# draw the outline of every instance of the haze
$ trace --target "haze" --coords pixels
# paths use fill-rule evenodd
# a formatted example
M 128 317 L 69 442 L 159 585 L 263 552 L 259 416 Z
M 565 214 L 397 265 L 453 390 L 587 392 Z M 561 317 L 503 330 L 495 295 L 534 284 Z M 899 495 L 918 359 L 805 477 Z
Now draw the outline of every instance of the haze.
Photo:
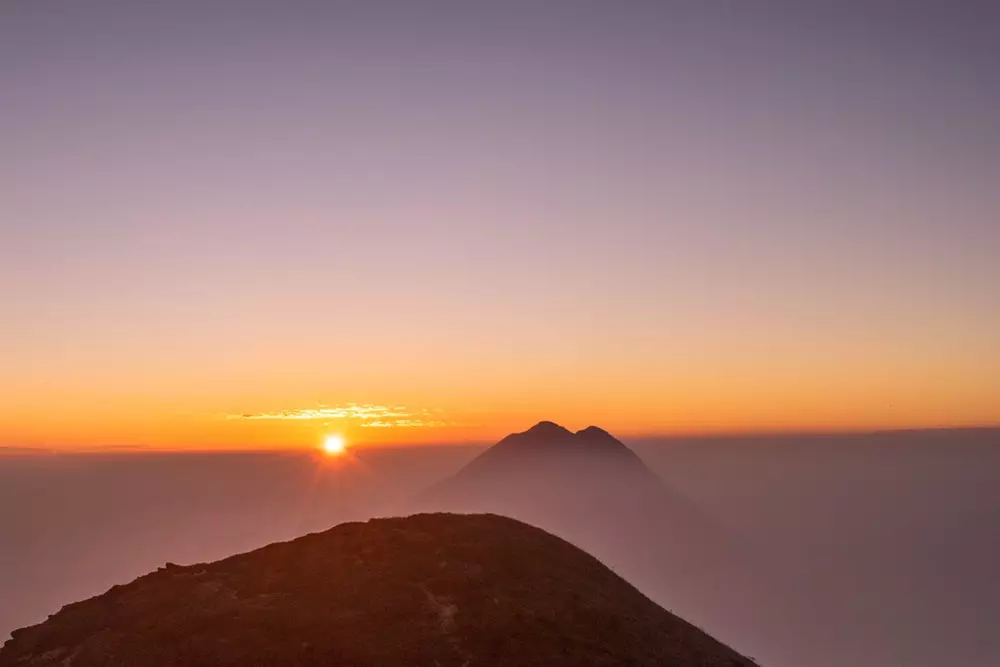
M 628 442 L 657 475 L 716 526 L 741 539 L 743 554 L 752 554 L 796 589 L 756 600 L 754 633 L 732 625 L 725 614 L 713 625 L 701 626 L 769 667 L 856 665 L 862 667 L 893 665 L 991 664 L 1000 652 L 993 621 L 1000 615 L 1000 581 L 994 572 L 1000 553 L 995 527 L 1000 518 L 1000 430 L 899 433 L 867 436 L 698 439 Z M 0 536 L 0 634 L 43 619 L 66 603 L 94 595 L 169 562 L 185 564 L 215 559 L 346 521 L 400 512 L 423 490 L 451 475 L 483 449 L 479 447 L 399 447 L 358 451 L 348 460 L 298 454 L 107 454 L 0 457 Z M 658 572 L 629 579 L 657 602 L 686 618 L 698 619 L 696 605 L 682 606 L 658 584 Z M 618 557 L 604 560 L 629 577 L 619 543 L 591 537 L 590 550 Z M 564 533 L 608 518 L 577 511 L 549 528 Z M 650 531 L 641 551 L 672 547 L 674 535 Z M 739 591 L 723 586 L 714 595 L 731 601 L 722 611 L 743 604 Z M 530 512 L 524 491 L 510 494 L 511 509 Z M 783 623 L 777 636 L 762 633 L 775 618 Z M 808 601 L 789 622 L 789 602 Z M 586 507 L 582 495 L 565 499 L 568 506 Z M 717 571 L 718 581 L 732 581 L 733 572 Z M 614 535 L 622 521 L 607 526 L 604 535 Z

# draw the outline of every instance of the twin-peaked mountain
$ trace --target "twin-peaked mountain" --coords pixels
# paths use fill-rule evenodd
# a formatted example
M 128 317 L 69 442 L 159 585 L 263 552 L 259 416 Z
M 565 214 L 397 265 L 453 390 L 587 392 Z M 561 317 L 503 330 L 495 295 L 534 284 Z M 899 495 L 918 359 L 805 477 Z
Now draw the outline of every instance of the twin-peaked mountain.
M 747 546 L 653 473 L 631 449 L 604 430 L 594 426 L 575 432 L 545 420 L 526 431 L 507 436 L 450 477 L 428 489 L 418 497 L 416 508 L 423 511 L 488 512 L 513 517 L 562 536 L 602 560 L 661 604 L 739 646 L 770 634 L 768 614 L 759 613 L 766 598 L 764 577 Z
M 524 432 L 511 434 L 482 453 L 455 474 L 426 490 L 418 499 L 419 506 L 450 511 L 501 513 L 552 530 L 600 554 L 629 553 L 628 570 L 655 555 L 655 570 L 661 571 L 667 563 L 682 577 L 712 567 L 741 549 L 737 541 L 683 496 L 670 488 L 627 446 L 602 429 L 592 425 L 575 433 L 553 422 L 543 421 Z M 648 546 L 666 539 L 662 553 Z M 637 552 L 630 545 L 634 542 L 644 546 Z
M 468 464 L 455 477 L 438 485 L 438 489 L 444 489 L 478 475 L 489 475 L 503 470 L 508 473 L 516 473 L 526 465 L 537 466 L 572 466 L 579 462 L 586 462 L 599 459 L 619 470 L 631 469 L 635 474 L 652 475 L 638 457 L 626 446 L 601 428 L 590 426 L 575 433 L 551 421 L 543 421 L 524 432 L 509 435 Z

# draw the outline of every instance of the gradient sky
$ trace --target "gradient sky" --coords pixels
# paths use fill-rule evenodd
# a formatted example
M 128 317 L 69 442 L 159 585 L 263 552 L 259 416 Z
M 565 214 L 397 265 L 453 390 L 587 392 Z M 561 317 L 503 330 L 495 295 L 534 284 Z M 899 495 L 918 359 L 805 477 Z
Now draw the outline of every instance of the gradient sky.
M 313 444 L 325 430 L 343 431 L 355 442 L 494 439 L 544 417 L 578 428 L 596 422 L 622 435 L 703 431 L 838 430 L 998 423 L 1000 407 L 1000 4 L 981 2 L 423 2 L 6 0 L 0 4 L 0 444 L 14 446 L 150 445 L 168 447 L 291 446 Z

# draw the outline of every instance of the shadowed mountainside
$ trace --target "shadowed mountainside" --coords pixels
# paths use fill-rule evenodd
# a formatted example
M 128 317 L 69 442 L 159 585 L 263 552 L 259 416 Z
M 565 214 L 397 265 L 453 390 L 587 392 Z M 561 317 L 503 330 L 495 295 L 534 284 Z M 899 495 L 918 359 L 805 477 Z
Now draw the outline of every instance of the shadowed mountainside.
M 748 546 L 652 473 L 635 453 L 603 429 L 591 426 L 575 433 L 545 420 L 526 431 L 507 436 L 450 477 L 421 493 L 411 509 L 419 511 L 482 512 L 502 514 L 538 526 L 573 542 L 610 565 L 662 605 L 743 647 L 753 645 L 762 637 L 783 635 L 779 619 L 782 603 L 775 603 L 768 591 L 773 577 Z M 770 606 L 766 614 L 759 613 L 764 602 Z
M 16 631 L 0 651 L 0 667 L 66 665 L 77 667 L 116 664 L 135 666 L 232 665 L 670 665 L 674 667 L 750 667 L 753 663 L 657 605 L 585 552 L 539 529 L 501 516 L 437 514 L 348 524 L 211 563 L 180 567 L 173 564 L 91 599 L 66 606 L 42 624 Z

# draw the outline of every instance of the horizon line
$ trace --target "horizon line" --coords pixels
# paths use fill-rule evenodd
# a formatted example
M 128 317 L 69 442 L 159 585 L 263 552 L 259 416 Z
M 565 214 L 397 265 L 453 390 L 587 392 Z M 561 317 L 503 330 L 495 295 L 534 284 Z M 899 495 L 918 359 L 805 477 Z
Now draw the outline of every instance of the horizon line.
M 1000 430 L 1000 423 L 991 424 L 859 429 L 728 431 L 706 431 L 645 433 L 620 437 L 611 432 L 614 437 L 624 441 L 643 443 L 654 441 L 741 439 L 775 438 L 780 439 L 864 436 L 953 431 L 981 431 Z M 21 455 L 150 454 L 300 454 L 320 451 L 318 446 L 285 445 L 247 446 L 222 446 L 200 447 L 196 445 L 174 446 L 113 444 L 109 445 L 54 446 L 50 445 L 27 446 L 21 445 L 0 445 L 0 455 Z M 459 447 L 489 447 L 500 440 L 477 439 L 473 440 L 444 440 L 437 442 L 361 442 L 353 445 L 352 449 L 364 450 L 385 449 Z

